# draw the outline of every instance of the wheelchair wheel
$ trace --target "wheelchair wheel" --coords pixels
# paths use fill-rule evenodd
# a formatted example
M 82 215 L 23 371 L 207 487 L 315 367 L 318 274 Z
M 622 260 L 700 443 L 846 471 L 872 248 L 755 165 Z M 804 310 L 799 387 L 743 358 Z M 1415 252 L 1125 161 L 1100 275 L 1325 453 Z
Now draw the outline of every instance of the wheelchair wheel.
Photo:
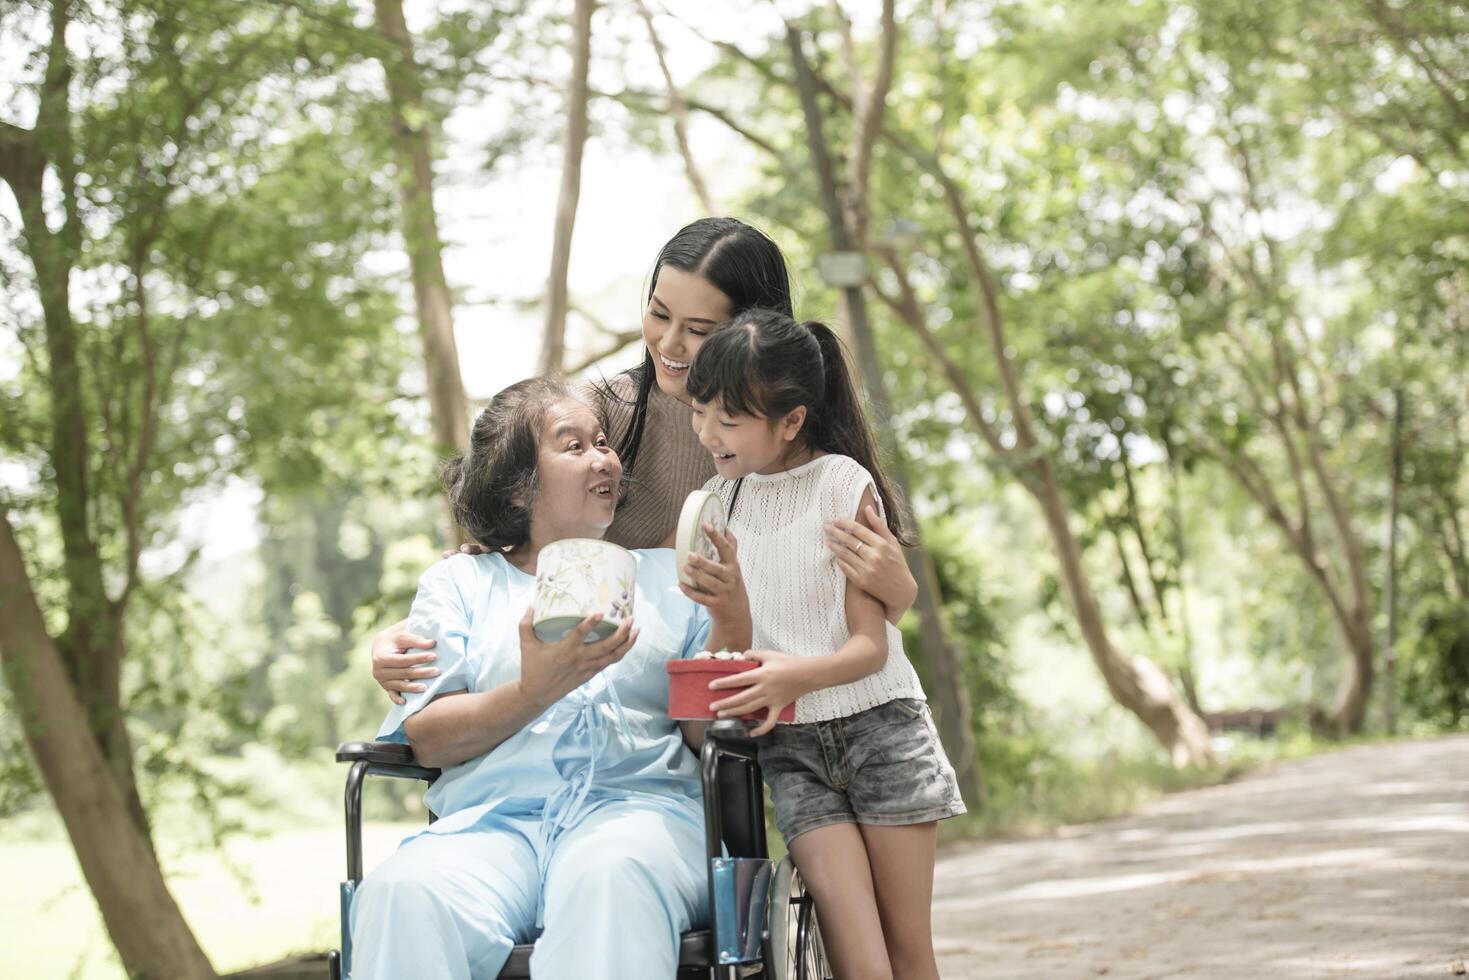
M 833 975 L 826 957 L 813 898 L 806 892 L 803 880 L 788 854 L 781 862 L 772 878 L 771 895 L 768 911 L 767 936 L 764 948 L 765 975 L 772 980 L 832 980 Z

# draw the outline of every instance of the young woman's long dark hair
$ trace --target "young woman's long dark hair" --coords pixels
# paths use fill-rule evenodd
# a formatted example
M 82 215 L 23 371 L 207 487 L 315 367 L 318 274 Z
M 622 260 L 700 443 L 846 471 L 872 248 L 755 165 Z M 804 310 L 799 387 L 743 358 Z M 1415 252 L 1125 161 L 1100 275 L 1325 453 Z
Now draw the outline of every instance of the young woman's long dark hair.
M 731 301 L 731 315 L 759 306 L 794 316 L 788 272 L 780 249 L 770 238 L 748 224 L 730 217 L 705 217 L 682 227 L 662 248 L 654 266 L 647 300 L 651 301 L 662 268 L 670 267 L 706 278 Z M 657 377 L 651 354 L 645 347 L 643 363 L 627 372 L 638 382 L 631 422 L 616 446 L 626 477 L 631 477 L 645 426 L 648 402 Z
M 718 401 L 727 413 L 777 419 L 803 405 L 807 411 L 799 437 L 809 449 L 849 456 L 869 471 L 884 505 L 888 527 L 905 546 L 913 543 L 905 528 L 904 506 L 883 474 L 841 342 L 828 325 L 815 321 L 799 323 L 783 311 L 752 309 L 736 315 L 728 325 L 706 339 L 693 359 L 686 382 L 687 393 L 699 403 Z

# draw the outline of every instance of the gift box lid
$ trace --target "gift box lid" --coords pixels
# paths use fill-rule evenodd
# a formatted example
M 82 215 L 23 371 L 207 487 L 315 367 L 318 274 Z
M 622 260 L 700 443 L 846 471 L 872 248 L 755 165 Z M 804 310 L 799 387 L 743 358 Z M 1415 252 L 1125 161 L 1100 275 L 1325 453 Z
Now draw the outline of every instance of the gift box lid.
M 717 552 L 701 526 L 708 522 L 721 531 L 726 527 L 724 506 L 718 495 L 711 491 L 692 491 L 686 499 L 681 511 L 675 536 L 676 559 L 680 577 L 683 580 L 683 568 L 690 552 L 698 553 L 717 561 Z
M 701 673 L 734 673 L 759 667 L 759 662 L 754 660 L 724 660 L 704 658 L 702 659 L 684 659 L 667 661 L 666 665 L 668 674 Z

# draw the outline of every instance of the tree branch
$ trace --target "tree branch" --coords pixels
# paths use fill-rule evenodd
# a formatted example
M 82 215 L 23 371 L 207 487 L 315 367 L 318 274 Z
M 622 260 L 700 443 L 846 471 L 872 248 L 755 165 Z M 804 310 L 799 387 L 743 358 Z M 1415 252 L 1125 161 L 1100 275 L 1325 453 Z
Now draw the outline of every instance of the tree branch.
M 640 328 L 610 333 L 610 342 L 593 353 L 586 356 L 564 372 L 568 376 L 574 376 L 578 375 L 600 361 L 616 354 L 642 337 L 642 332 Z
M 938 162 L 934 160 L 934 174 L 942 188 L 944 200 L 959 233 L 963 253 L 975 280 L 981 287 L 984 322 L 992 353 L 1014 417 L 1017 441 L 1022 453 L 1033 454 L 1039 445 L 1028 405 L 1020 388 L 1013 352 L 1006 339 L 1003 317 L 999 307 L 998 285 L 979 248 L 976 229 L 972 225 L 959 187 Z
M 1344 624 L 1351 621 L 1350 613 L 1341 595 L 1340 588 L 1328 565 L 1292 524 L 1263 474 L 1255 463 L 1244 453 L 1226 453 L 1220 455 L 1227 468 L 1285 535 L 1288 541 L 1311 573 L 1320 583 L 1340 622 Z
M 874 281 L 869 281 L 874 293 L 920 341 L 939 366 L 954 392 L 958 395 L 971 423 L 999 462 L 1010 466 L 1016 462 L 1013 452 L 1005 447 L 998 431 L 985 416 L 978 397 L 968 379 L 948 355 L 927 324 L 920 304 L 905 271 L 892 248 L 879 247 L 877 251 L 894 274 L 899 288 L 899 295 L 895 297 L 886 292 Z
M 886 101 L 893 80 L 898 34 L 894 11 L 894 0 L 883 0 L 880 22 L 881 26 L 879 65 L 871 88 L 864 88 L 860 82 L 860 75 L 854 58 L 852 67 L 856 124 L 852 140 L 853 148 L 846 206 L 854 240 L 860 249 L 867 240 L 869 219 L 867 201 L 874 147 L 882 128 Z
M 715 214 L 716 209 L 705 182 L 695 162 L 690 145 L 687 130 L 687 107 L 675 82 L 666 60 L 664 48 L 655 26 L 653 15 L 645 0 L 637 0 L 637 8 L 646 26 L 649 39 L 665 84 L 675 136 L 689 182 L 705 214 Z
M 1142 519 L 1139 497 L 1136 490 L 1132 467 L 1125 444 L 1120 451 L 1120 461 L 1124 477 L 1127 506 L 1125 518 L 1130 527 L 1137 542 L 1160 616 L 1166 623 L 1169 618 L 1165 596 L 1165 585 L 1158 576 L 1155 562 Z
M 1128 593 L 1131 604 L 1142 628 L 1151 633 L 1152 626 L 1151 619 L 1137 586 L 1125 545 L 1124 539 L 1118 528 L 1120 521 L 1109 515 L 1105 520 L 1107 529 L 1115 544 L 1124 584 Z
M 148 296 L 144 281 L 145 245 L 137 242 L 131 256 L 130 268 L 137 312 L 133 319 L 140 347 L 141 363 L 141 393 L 137 443 L 128 466 L 121 497 L 126 543 L 125 581 L 122 591 L 114 603 L 117 614 L 121 614 L 138 581 L 138 569 L 142 546 L 142 533 L 139 501 L 142 494 L 142 479 L 150 461 L 157 428 L 157 360 L 151 330 Z
M 1294 418 L 1305 445 L 1307 462 L 1325 501 L 1345 560 L 1357 615 L 1353 621 L 1359 624 L 1371 606 L 1371 598 L 1363 561 L 1361 545 L 1346 505 L 1326 464 L 1319 434 L 1318 421 L 1304 409 L 1304 398 L 1295 364 L 1278 335 L 1272 330 L 1271 340 L 1278 367 L 1290 389 L 1295 406 Z
M 1440 76 L 1448 73 L 1437 60 L 1430 49 L 1408 31 L 1392 14 L 1383 0 L 1367 0 L 1365 5 L 1373 19 L 1385 30 L 1394 46 L 1420 68 L 1439 95 L 1450 113 L 1460 126 L 1460 133 L 1469 123 L 1469 116 L 1457 97 Z M 1446 140 L 1451 149 L 1458 155 L 1457 142 Z M 1463 80 L 1455 78 L 1455 84 L 1462 84 Z

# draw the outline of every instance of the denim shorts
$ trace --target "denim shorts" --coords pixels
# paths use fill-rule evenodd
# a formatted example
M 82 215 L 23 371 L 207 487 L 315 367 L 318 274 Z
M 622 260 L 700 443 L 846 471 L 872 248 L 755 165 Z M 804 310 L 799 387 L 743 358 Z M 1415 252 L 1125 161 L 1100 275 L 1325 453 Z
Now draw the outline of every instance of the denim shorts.
M 803 724 L 782 724 L 756 741 L 757 757 L 773 798 L 777 828 L 788 842 L 802 833 L 833 824 L 907 825 L 925 823 L 967 812 L 952 768 L 940 744 L 926 702 L 913 699 L 897 699 L 844 718 Z

